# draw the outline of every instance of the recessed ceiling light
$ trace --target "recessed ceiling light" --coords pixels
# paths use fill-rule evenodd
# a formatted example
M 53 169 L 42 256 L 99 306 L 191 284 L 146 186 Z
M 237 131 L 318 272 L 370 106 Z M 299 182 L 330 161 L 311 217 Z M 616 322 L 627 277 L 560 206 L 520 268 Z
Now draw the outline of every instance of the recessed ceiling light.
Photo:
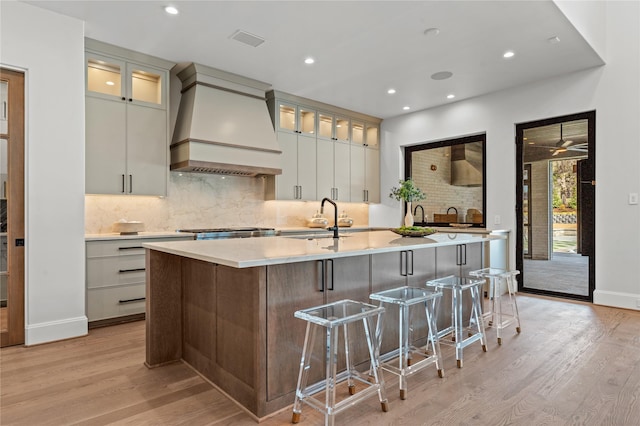
M 112 81 L 106 81 L 106 83 L 104 84 L 111 86 L 115 85 L 116 84 Z
M 390 89 L 388 89 L 387 93 L 390 94 L 395 94 L 396 92 L 396 90 L 392 88 Z
M 449 94 L 448 96 L 447 94 L 447 99 L 451 99 L 455 98 L 455 95 L 453 94 Z
M 511 58 L 516 54 L 512 51 L 506 51 L 503 55 L 504 58 L 509 59 L 507 58 Z
M 179 12 L 177 8 L 172 6 L 168 6 L 164 8 L 165 12 L 172 15 L 177 15 Z
M 404 105 L 403 110 L 408 110 L 411 108 L 409 106 L 405 106 Z
M 444 80 L 449 78 L 453 76 L 452 72 L 446 71 L 440 71 L 442 72 L 437 72 L 431 75 L 431 79 L 436 80 Z
M 429 28 L 425 30 L 424 30 L 423 34 L 428 37 L 434 37 L 438 35 L 439 35 L 440 31 L 438 28 L 432 27 L 434 28 Z
M 547 39 L 547 41 L 551 44 L 556 44 L 560 42 L 560 38 L 558 36 L 554 36 Z
M 304 60 L 305 64 L 313 64 L 315 61 L 312 57 L 308 57 Z

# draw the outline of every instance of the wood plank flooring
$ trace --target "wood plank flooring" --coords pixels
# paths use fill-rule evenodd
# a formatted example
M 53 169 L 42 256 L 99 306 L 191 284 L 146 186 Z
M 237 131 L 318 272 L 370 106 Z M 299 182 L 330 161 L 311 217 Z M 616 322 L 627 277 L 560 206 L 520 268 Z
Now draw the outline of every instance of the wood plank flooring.
M 390 412 L 383 413 L 375 396 L 338 415 L 336 425 L 599 425 L 633 426 L 640 424 L 640 312 L 610 308 L 583 303 L 519 294 L 518 299 L 523 331 L 519 336 L 512 328 L 504 332 L 502 346 L 496 345 L 495 330 L 489 329 L 489 350 L 485 354 L 477 343 L 464 350 L 464 368 L 457 369 L 452 347 L 443 346 L 445 378 L 439 379 L 434 368 L 428 368 L 410 377 L 407 400 L 400 400 L 395 376 L 385 373 Z M 32 347 L 9 347 L 0 350 L 0 424 L 5 425 L 182 425 L 256 425 L 255 421 L 182 362 L 151 370 L 144 367 L 144 321 L 91 330 L 87 337 Z M 323 424 L 323 416 L 304 405 L 300 425 Z M 289 424 L 292 412 L 288 409 L 260 423 L 268 426 Z

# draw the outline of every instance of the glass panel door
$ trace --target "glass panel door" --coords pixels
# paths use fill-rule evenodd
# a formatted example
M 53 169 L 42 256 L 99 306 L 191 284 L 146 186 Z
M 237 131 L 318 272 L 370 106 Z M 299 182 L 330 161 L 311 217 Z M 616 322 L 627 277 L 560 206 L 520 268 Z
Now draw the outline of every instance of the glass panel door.
M 333 124 L 333 116 L 328 114 L 322 113 L 318 113 L 318 137 L 326 139 L 333 139 L 333 129 L 334 131 Z
M 288 130 L 293 132 L 297 130 L 296 125 L 296 107 L 292 105 L 281 103 L 279 103 L 279 115 L 278 128 L 281 130 Z
M 338 141 L 349 142 L 349 118 L 337 117 L 335 119 L 335 137 Z
M 145 68 L 135 65 L 129 65 L 128 77 L 131 85 L 131 100 L 134 102 L 141 102 L 156 105 L 163 105 L 164 103 L 162 87 L 163 83 L 161 74 L 149 68 Z
M 112 97 L 122 98 L 124 95 L 122 74 L 123 74 L 124 63 L 111 60 L 111 59 L 97 55 L 91 55 L 87 57 L 87 73 L 86 77 L 87 91 Z
M 307 134 L 315 134 L 316 130 L 316 112 L 308 109 L 300 108 L 298 116 L 299 116 L 299 127 L 298 129 L 300 133 Z
M 360 122 L 353 121 L 352 124 L 352 134 L 351 139 L 353 143 L 360 144 L 360 145 L 364 144 L 364 123 Z

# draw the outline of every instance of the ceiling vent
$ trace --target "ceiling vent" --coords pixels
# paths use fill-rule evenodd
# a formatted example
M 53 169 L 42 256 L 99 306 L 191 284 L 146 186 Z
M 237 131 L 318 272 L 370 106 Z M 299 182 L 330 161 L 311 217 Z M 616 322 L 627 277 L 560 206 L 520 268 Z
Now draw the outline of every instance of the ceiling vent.
M 254 35 L 242 30 L 238 30 L 229 37 L 232 39 L 251 46 L 256 47 L 262 44 L 265 40 L 264 38 Z

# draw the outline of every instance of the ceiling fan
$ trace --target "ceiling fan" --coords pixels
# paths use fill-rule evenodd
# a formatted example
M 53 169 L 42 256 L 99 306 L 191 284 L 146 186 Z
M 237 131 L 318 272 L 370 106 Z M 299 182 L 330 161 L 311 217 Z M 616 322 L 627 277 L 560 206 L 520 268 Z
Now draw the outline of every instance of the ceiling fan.
M 573 151 L 587 153 L 588 151 L 587 142 L 574 144 L 572 140 L 565 140 L 563 136 L 563 123 L 560 123 L 560 137 L 558 141 L 552 146 L 544 145 L 535 145 L 532 141 L 529 145 L 530 147 L 537 148 L 541 148 L 548 149 L 552 154 L 550 155 L 554 156 L 567 151 Z

